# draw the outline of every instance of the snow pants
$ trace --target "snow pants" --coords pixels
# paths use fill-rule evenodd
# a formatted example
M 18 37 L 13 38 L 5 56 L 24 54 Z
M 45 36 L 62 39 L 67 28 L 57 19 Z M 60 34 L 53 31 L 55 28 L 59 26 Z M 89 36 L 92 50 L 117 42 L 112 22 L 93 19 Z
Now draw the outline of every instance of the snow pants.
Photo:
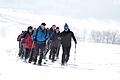
M 41 65 L 44 53 L 46 47 L 46 43 L 41 43 L 43 44 L 36 44 L 35 50 L 36 50 L 34 63 L 35 62 L 36 64 L 37 60 L 38 55 L 39 57 L 38 64 Z
M 62 64 L 63 65 L 68 62 L 70 54 L 70 50 L 71 46 L 67 47 L 62 46 L 63 53 L 62 56 L 62 62 L 61 60 Z

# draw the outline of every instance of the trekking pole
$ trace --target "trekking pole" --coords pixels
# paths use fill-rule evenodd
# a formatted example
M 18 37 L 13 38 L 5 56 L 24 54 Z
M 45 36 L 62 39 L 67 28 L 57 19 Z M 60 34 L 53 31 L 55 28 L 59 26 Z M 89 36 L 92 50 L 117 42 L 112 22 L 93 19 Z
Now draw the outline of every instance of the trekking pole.
M 74 56 L 74 65 L 76 62 L 76 45 L 75 43 L 75 47 Z

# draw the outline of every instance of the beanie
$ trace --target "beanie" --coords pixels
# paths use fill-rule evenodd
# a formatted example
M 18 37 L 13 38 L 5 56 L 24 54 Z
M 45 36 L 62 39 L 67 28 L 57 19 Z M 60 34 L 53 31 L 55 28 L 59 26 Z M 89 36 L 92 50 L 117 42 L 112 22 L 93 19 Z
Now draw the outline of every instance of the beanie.
M 65 23 L 64 28 L 65 29 L 69 29 L 69 25 L 68 27 L 67 23 Z

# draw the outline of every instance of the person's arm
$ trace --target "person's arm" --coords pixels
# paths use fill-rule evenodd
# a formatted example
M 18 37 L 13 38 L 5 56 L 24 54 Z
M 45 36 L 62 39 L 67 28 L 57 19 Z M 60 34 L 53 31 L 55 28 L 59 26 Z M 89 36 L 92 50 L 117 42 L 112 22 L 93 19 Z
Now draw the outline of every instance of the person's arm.
M 17 40 L 17 41 L 21 41 L 21 35 L 22 34 L 18 35 Z
M 72 37 L 75 43 L 76 45 L 77 43 L 77 41 L 75 37 L 73 32 L 70 33 L 72 33 Z
M 59 31 L 58 36 L 58 38 L 56 39 L 61 40 L 61 36 L 60 38 L 61 33 Z
M 37 29 L 34 29 L 32 36 L 33 41 L 35 41 L 37 33 Z

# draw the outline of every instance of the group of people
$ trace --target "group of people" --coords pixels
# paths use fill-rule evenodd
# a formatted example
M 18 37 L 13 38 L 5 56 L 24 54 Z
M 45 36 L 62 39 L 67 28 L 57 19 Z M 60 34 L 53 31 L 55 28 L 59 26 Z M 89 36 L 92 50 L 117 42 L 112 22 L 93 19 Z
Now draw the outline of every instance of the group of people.
M 71 41 L 72 37 L 75 43 L 76 46 L 77 42 L 73 32 L 69 29 L 69 27 L 66 22 L 64 26 L 64 31 L 62 32 L 61 33 L 59 27 L 56 27 L 56 25 L 51 25 L 53 26 L 49 29 L 50 28 L 45 28 L 46 24 L 47 23 L 41 23 L 41 24 L 37 29 L 32 27 L 33 26 L 29 26 L 27 29 L 27 31 L 22 31 L 22 33 L 17 37 L 17 41 L 19 41 L 19 52 L 18 56 L 23 59 L 26 63 L 28 59 L 28 63 L 34 62 L 34 64 L 42 65 L 42 60 L 47 58 L 46 57 L 49 51 L 49 60 L 51 60 L 53 62 L 57 60 L 58 58 L 59 60 L 59 52 L 61 45 L 62 47 L 62 51 L 63 49 L 61 64 L 62 65 L 68 64 L 67 63 L 69 59 L 71 46 Z

